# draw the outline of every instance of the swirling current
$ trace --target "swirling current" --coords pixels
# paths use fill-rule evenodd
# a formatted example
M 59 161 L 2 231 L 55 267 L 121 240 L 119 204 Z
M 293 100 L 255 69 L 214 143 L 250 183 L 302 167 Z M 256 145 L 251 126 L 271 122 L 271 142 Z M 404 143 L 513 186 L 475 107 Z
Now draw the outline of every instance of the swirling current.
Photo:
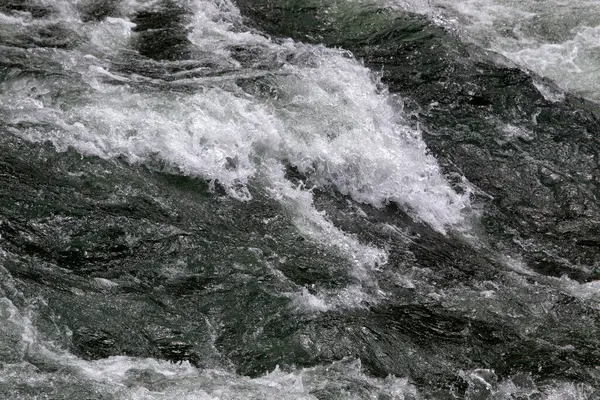
M 0 399 L 600 399 L 600 10 L 598 1 L 430 0 L 0 0 Z

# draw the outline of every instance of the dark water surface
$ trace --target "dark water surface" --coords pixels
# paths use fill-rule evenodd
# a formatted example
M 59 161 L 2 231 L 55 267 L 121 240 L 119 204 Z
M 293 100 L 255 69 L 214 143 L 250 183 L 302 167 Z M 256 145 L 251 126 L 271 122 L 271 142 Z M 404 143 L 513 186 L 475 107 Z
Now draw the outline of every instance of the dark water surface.
M 379 2 L 238 0 L 235 4 L 225 1 L 11 0 L 0 3 L 0 398 L 15 399 L 456 399 L 600 399 L 600 218 L 600 108 L 596 102 L 565 92 L 557 84 L 447 30 L 427 17 Z

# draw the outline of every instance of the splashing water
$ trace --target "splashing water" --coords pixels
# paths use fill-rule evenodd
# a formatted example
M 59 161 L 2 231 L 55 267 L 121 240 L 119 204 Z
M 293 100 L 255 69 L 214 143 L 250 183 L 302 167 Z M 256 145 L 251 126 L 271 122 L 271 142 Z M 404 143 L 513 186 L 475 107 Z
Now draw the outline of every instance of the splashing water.
M 501 54 L 520 65 L 554 80 L 566 90 L 570 90 L 596 101 L 600 100 L 600 27 L 600 4 L 596 1 L 583 1 L 573 2 L 558 0 L 547 1 L 475 0 L 456 2 L 441 0 L 424 1 L 408 0 L 384 1 L 384 4 L 431 16 L 438 23 L 458 32 L 461 37 Z

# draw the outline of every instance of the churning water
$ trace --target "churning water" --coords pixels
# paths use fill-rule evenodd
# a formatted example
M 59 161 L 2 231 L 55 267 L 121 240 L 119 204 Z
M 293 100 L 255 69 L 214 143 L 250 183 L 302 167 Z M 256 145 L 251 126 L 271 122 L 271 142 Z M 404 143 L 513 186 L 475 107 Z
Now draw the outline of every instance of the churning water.
M 464 39 L 501 54 L 521 66 L 553 79 L 564 89 L 600 101 L 600 3 L 594 0 L 586 1 L 564 1 L 558 0 L 542 1 L 486 0 L 473 0 L 456 2 L 441 0 L 421 1 L 390 1 L 393 6 L 432 16 L 437 23 L 457 31 Z
M 598 2 L 398 1 L 152 0 L 3 0 L 0 13 L 0 398 L 61 399 L 428 399 L 596 399 L 600 382 L 600 229 L 598 148 L 600 110 L 594 100 L 600 99 L 600 6 Z

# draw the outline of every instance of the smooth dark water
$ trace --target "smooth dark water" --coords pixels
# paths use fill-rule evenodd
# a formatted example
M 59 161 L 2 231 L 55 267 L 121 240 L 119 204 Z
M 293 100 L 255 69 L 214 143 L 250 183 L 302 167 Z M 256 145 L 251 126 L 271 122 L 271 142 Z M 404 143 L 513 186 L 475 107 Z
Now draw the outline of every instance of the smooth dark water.
M 0 11 L 0 397 L 67 399 L 191 398 L 206 399 L 356 399 L 597 399 L 600 385 L 599 147 L 600 111 L 599 104 L 576 95 L 420 15 L 384 3 L 265 1 L 46 2 L 6 1 Z

